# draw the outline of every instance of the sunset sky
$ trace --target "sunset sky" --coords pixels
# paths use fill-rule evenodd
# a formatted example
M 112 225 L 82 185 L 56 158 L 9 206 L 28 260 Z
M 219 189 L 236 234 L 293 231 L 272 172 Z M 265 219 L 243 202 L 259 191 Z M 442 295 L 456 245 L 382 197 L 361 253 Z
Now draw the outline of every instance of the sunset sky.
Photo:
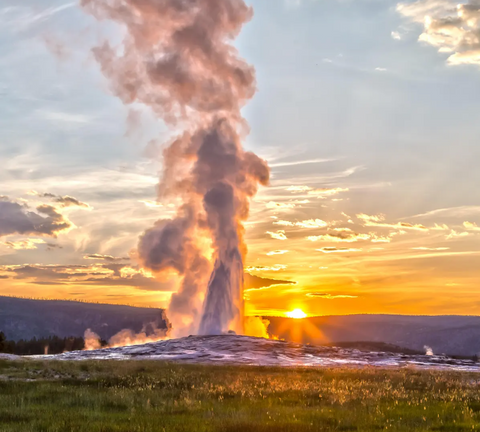
M 271 184 L 255 197 L 245 231 L 249 249 L 245 271 L 266 280 L 247 278 L 247 313 L 278 316 L 299 308 L 309 315 L 367 313 L 480 315 L 480 171 L 477 166 L 480 159 L 480 4 L 474 0 L 460 4 L 447 0 L 424 0 L 403 3 L 387 0 L 251 0 L 256 14 L 236 42 L 241 55 L 256 68 L 258 93 L 242 112 L 252 128 L 244 146 L 268 161 L 272 172 Z M 73 2 L 54 0 L 1 0 L 0 15 L 0 295 L 71 299 L 143 306 L 166 307 L 176 280 L 157 280 L 137 265 L 133 254 L 139 236 L 158 219 L 175 215 L 175 203 L 158 201 L 155 188 L 162 170 L 161 148 L 172 132 L 143 105 L 124 106 L 112 93 L 90 51 L 105 39 L 120 42 L 123 30 L 107 22 L 97 23 Z

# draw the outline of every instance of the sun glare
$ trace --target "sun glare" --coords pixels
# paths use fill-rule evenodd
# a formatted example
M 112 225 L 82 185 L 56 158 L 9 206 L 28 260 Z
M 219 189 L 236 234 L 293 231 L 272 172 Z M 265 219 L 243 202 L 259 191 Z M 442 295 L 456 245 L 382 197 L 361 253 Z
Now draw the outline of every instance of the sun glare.
M 307 314 L 305 313 L 300 309 L 296 309 L 294 310 L 286 313 L 287 317 L 297 319 L 302 319 L 307 317 Z

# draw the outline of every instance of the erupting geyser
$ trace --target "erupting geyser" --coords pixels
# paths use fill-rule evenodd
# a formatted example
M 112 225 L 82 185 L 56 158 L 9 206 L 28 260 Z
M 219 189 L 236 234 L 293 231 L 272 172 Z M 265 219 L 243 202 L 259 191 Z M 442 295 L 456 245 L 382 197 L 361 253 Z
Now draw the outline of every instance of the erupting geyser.
M 246 250 L 243 238 L 243 222 L 248 218 L 250 198 L 255 195 L 259 184 L 266 185 L 270 179 L 268 165 L 253 153 L 244 151 L 241 142 L 249 129 L 239 110 L 255 93 L 255 70 L 241 59 L 232 44 L 242 27 L 252 16 L 252 10 L 241 0 L 81 0 L 82 7 L 99 19 L 111 19 L 125 26 L 126 32 L 121 49 L 114 49 L 107 43 L 93 51 L 104 72 L 111 82 L 112 91 L 127 104 L 138 102 L 149 106 L 158 116 L 177 129 L 177 135 L 164 151 L 164 172 L 158 188 L 159 197 L 165 199 L 174 198 L 181 201 L 175 219 L 161 219 L 141 236 L 138 247 L 138 257 L 144 267 L 159 275 L 175 271 L 181 278 L 181 286 L 172 297 L 168 312 L 176 337 L 191 333 L 218 334 L 231 330 L 243 334 L 243 266 Z

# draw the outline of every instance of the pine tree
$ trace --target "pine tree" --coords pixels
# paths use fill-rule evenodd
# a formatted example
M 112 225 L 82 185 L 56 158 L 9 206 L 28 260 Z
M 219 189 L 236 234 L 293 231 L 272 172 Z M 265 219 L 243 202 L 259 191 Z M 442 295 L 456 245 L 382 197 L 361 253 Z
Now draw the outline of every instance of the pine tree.
M 6 346 L 6 338 L 4 333 L 2 332 L 0 332 L 0 353 L 1 353 L 5 352 Z

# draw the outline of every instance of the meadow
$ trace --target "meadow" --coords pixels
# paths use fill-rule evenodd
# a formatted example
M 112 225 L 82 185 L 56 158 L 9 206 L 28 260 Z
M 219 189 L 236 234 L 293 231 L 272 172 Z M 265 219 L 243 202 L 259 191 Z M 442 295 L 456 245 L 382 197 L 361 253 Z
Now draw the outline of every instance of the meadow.
M 182 365 L 150 361 L 113 361 L 89 362 L 12 361 L 0 360 L 0 432 L 91 432 L 210 431 L 243 432 L 371 431 L 382 430 L 405 431 L 457 431 L 480 430 L 480 374 L 403 369 L 347 368 L 335 369 L 242 367 Z

